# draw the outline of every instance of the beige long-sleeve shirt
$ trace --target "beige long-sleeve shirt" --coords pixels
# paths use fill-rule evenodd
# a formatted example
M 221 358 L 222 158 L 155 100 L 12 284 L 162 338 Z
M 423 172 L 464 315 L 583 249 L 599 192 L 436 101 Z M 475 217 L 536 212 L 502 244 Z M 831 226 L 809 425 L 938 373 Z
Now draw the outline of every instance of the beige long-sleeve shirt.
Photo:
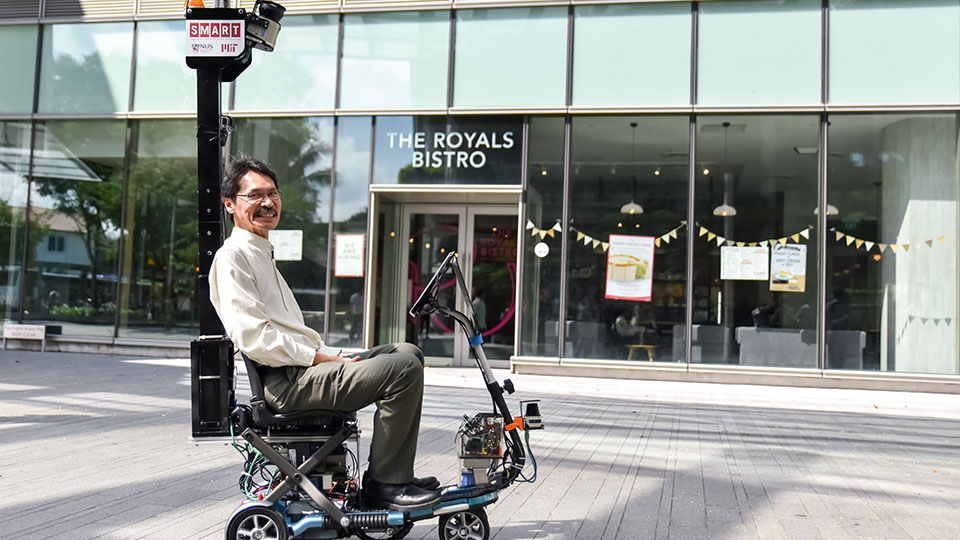
M 312 366 L 316 351 L 326 354 L 339 354 L 340 350 L 324 345 L 319 334 L 305 325 L 302 313 L 290 289 L 276 268 L 271 243 L 266 239 L 236 226 L 232 233 L 215 255 L 209 277 L 211 302 L 220 317 L 228 336 L 238 349 L 260 364 L 274 367 L 285 366 Z

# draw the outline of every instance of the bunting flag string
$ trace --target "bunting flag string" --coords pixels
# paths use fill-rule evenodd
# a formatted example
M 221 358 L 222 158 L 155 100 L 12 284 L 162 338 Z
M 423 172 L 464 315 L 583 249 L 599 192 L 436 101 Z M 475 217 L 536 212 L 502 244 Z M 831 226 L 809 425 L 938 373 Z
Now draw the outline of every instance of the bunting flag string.
M 903 243 L 883 243 L 871 241 L 853 236 L 838 230 L 834 227 L 829 230 L 834 233 L 834 238 L 837 243 L 841 243 L 847 246 L 853 245 L 856 250 L 863 249 L 869 253 L 875 246 L 882 255 L 888 249 L 895 254 L 901 249 L 905 252 L 909 252 L 911 247 L 916 247 L 920 245 L 925 245 L 929 248 L 934 247 L 936 241 L 941 244 L 945 243 L 945 235 L 941 235 L 934 238 L 927 239 L 919 242 Z
M 792 234 L 777 238 L 753 241 L 737 241 L 720 236 L 698 223 L 695 223 L 699 237 L 706 237 L 706 241 L 709 243 L 716 241 L 716 246 L 758 247 L 766 247 L 778 244 L 785 245 L 791 240 L 795 243 L 799 243 L 803 239 L 809 239 L 811 230 L 815 227 L 811 226 Z
M 539 236 L 541 240 L 548 236 L 552 238 L 555 237 L 555 233 L 562 231 L 562 226 L 559 220 L 551 227 L 547 229 L 539 229 L 532 221 L 528 220 L 526 224 L 526 229 L 531 231 L 531 236 Z
M 596 238 L 571 226 L 570 231 L 576 234 L 575 238 L 577 243 L 581 243 L 585 246 L 595 249 L 600 248 L 605 253 L 609 247 L 609 243 Z M 654 238 L 654 243 L 657 248 L 664 244 L 669 244 L 674 239 L 678 239 L 678 232 L 686 226 L 686 221 L 681 221 L 679 225 L 673 229 Z

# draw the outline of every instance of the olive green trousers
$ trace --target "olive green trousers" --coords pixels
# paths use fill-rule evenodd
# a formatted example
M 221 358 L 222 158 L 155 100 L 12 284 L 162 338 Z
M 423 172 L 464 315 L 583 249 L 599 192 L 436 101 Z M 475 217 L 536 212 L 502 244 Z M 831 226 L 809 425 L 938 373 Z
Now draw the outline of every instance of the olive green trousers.
M 287 412 L 316 409 L 327 409 L 345 412 L 354 412 L 376 402 L 377 409 L 373 420 L 373 434 L 370 449 L 369 472 L 375 481 L 390 483 L 408 483 L 414 478 L 414 465 L 421 414 L 423 390 L 423 355 L 419 348 L 409 342 L 378 346 L 360 353 L 357 362 L 328 362 L 307 368 L 290 366 L 270 369 L 264 380 L 266 401 L 278 412 Z

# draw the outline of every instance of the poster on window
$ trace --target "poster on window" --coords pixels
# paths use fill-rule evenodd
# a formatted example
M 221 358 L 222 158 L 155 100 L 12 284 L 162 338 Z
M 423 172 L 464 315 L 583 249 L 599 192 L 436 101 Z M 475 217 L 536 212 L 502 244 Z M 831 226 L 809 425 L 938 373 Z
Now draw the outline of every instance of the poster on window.
M 801 293 L 805 291 L 805 279 L 807 246 L 802 244 L 788 244 L 782 245 L 778 244 L 773 246 L 770 258 L 770 290 L 777 292 L 797 292 Z
M 364 263 L 364 234 L 336 234 L 335 240 L 334 276 L 338 277 L 363 277 Z
M 606 281 L 605 298 L 612 299 L 649 302 L 652 298 L 652 286 L 654 255 L 654 237 L 626 235 L 610 235 L 609 242 Z
M 769 249 L 765 247 L 752 247 L 722 246 L 721 250 L 720 271 L 722 280 L 746 280 L 767 281 L 769 274 Z
M 274 258 L 278 261 L 298 261 L 302 260 L 302 244 L 303 234 L 302 230 L 273 230 L 269 232 L 269 239 L 274 249 Z

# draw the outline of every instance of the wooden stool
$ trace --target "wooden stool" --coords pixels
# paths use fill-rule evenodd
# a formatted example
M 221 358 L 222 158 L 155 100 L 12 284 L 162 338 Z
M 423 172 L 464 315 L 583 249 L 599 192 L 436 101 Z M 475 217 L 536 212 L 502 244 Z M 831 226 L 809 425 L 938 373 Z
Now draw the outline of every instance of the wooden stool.
M 654 361 L 654 352 L 656 347 L 653 345 L 635 344 L 626 345 L 629 351 L 627 360 L 633 360 L 634 354 L 638 349 L 642 349 L 646 351 L 648 357 L 648 361 Z

